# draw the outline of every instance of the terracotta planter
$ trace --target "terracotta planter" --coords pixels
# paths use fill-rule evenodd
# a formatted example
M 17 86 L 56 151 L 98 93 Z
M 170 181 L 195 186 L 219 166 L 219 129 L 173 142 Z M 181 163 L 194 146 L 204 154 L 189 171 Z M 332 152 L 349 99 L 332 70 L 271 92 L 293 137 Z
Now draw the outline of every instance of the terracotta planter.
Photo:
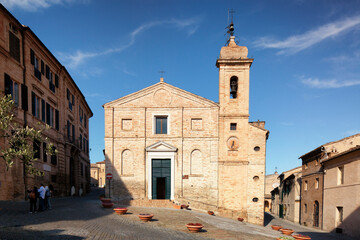
M 243 222 L 244 218 L 238 217 L 237 220 L 241 222 Z
M 271 226 L 273 230 L 280 231 L 278 230 L 282 229 L 282 226 L 274 225 Z
M 139 217 L 141 221 L 146 222 L 150 221 L 154 215 L 152 214 L 139 214 L 138 217 Z
M 212 211 L 208 211 L 209 216 L 210 215 L 214 215 L 214 212 Z
M 112 208 L 114 204 L 115 203 L 109 202 L 111 203 L 106 202 L 102 202 L 102 206 L 105 208 Z
M 293 237 L 297 240 L 310 240 L 311 238 L 311 237 L 306 235 L 296 234 L 297 235 L 292 235 L 292 237 Z
M 281 232 L 285 235 L 291 235 L 294 231 L 291 229 L 280 229 Z
M 188 223 L 186 226 L 190 232 L 196 233 L 200 231 L 203 227 L 203 225 L 199 223 Z
M 113 201 L 109 198 L 104 198 L 100 199 L 103 203 L 110 203 Z
M 181 209 L 181 205 L 174 205 L 172 206 L 176 209 Z
M 121 215 L 125 214 L 128 210 L 127 208 L 116 208 L 112 209 L 118 214 Z
M 186 209 L 188 209 L 189 205 L 181 205 L 181 208 Z

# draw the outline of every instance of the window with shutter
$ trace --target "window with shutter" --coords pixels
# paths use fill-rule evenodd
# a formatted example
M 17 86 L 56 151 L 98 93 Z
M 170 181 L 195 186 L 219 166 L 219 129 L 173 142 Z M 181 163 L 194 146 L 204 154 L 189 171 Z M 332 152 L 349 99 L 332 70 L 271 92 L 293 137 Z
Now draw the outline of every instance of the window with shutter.
M 41 155 L 40 150 L 40 144 L 42 144 L 38 141 L 36 139 L 33 143 L 33 146 L 34 158 L 39 159 L 40 159 Z
M 72 125 L 72 141 L 75 142 L 75 127 L 76 126 Z
M 55 74 L 55 87 L 58 88 L 59 86 L 59 78 L 57 74 Z
M 51 164 L 56 165 L 57 165 L 57 160 L 56 147 L 53 146 L 52 149 L 53 153 L 54 152 L 51 156 Z
M 33 116 L 38 117 L 36 118 L 40 118 L 41 103 L 41 99 L 40 98 L 36 96 L 34 92 L 32 92 L 32 112 Z
M 19 38 L 15 36 L 12 32 L 9 32 L 9 42 L 10 56 L 16 60 L 16 61 L 20 62 L 20 42 Z
M 50 106 L 47 102 L 46 105 L 46 124 L 50 125 Z

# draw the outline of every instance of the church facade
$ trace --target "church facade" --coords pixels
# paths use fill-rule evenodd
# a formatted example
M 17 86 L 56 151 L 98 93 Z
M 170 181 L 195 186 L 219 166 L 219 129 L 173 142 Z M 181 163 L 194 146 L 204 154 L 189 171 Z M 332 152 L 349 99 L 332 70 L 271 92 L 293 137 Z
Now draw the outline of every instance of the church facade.
M 253 59 L 247 57 L 248 49 L 243 46 L 238 46 L 232 35 L 228 45 L 222 48 L 216 65 L 219 69 L 219 104 L 168 84 L 161 78 L 159 83 L 105 104 L 105 151 L 106 173 L 113 173 L 110 189 L 111 197 L 116 200 L 141 201 L 160 199 L 168 199 L 180 204 L 189 204 L 191 208 L 201 210 L 212 210 L 218 215 L 233 218 L 241 217 L 250 223 L 263 224 L 264 208 L 264 193 L 266 142 L 269 132 L 264 128 L 265 122 L 249 122 L 249 72 Z M 108 194 L 109 188 L 105 188 Z

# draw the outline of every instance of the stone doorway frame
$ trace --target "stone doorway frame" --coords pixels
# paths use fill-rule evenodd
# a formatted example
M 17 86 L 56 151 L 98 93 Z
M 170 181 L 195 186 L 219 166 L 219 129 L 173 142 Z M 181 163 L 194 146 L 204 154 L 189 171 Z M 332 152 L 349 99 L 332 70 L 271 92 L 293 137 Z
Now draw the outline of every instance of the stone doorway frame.
M 171 175 L 170 200 L 174 200 L 175 186 L 175 154 L 177 150 L 177 148 L 171 145 L 161 141 L 154 144 L 153 144 L 146 148 L 146 174 L 145 178 L 147 183 L 147 195 L 148 199 L 152 199 L 152 159 L 170 159 L 171 161 Z

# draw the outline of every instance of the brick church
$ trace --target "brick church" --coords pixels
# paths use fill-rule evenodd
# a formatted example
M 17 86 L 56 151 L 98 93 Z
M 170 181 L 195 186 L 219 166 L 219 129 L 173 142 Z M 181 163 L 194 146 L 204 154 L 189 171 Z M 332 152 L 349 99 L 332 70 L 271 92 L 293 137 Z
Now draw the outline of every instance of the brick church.
M 189 204 L 192 209 L 214 211 L 217 215 L 233 218 L 241 217 L 250 223 L 263 224 L 264 212 L 264 193 L 266 142 L 270 132 L 264 128 L 265 122 L 249 122 L 249 72 L 253 59 L 247 57 L 248 49 L 235 43 L 235 37 L 231 36 L 228 45 L 222 48 L 216 65 L 219 69 L 219 104 L 166 83 L 162 77 L 159 82 L 139 91 L 104 104 L 105 118 L 105 146 L 106 172 L 114 174 L 111 184 L 111 198 L 118 200 L 128 200 L 128 204 L 137 201 L 155 201 L 151 199 L 168 199 L 176 203 Z

